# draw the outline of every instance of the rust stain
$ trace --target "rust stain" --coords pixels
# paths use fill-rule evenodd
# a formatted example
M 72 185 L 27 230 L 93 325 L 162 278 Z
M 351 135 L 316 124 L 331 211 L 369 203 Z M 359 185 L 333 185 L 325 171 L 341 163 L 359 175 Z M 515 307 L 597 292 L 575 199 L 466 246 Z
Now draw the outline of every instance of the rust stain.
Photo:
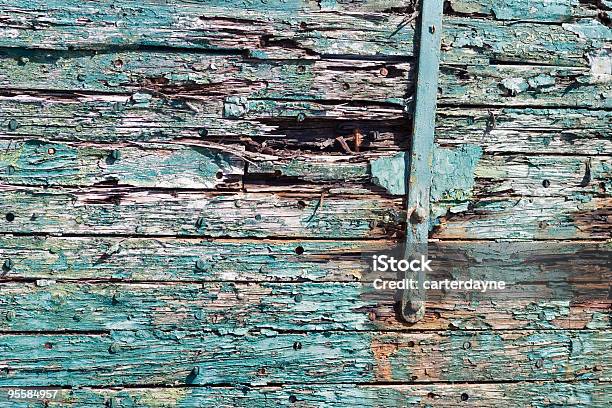
M 375 374 L 376 380 L 391 381 L 393 378 L 392 373 L 392 369 L 390 361 L 390 357 L 396 353 L 399 349 L 399 345 L 396 343 L 390 343 L 383 341 L 385 340 L 372 339 L 371 347 L 375 362 Z

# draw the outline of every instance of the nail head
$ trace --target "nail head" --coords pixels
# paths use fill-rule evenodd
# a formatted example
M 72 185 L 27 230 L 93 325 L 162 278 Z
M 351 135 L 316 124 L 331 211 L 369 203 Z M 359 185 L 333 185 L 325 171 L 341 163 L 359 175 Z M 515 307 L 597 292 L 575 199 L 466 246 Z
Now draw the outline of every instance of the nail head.
M 424 210 L 421 206 L 415 208 L 412 212 L 410 219 L 413 224 L 418 224 L 422 223 L 425 219 L 426 218 L 426 214 L 425 209 Z
M 205 223 L 205 218 L 203 217 L 199 217 L 196 221 L 195 225 L 198 229 L 203 227 Z

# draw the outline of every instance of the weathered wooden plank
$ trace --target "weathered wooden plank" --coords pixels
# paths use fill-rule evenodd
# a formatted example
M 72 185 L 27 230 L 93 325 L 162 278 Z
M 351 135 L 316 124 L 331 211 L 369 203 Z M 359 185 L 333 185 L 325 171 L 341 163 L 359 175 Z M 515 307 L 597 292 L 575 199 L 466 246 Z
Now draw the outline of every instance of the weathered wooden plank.
M 581 195 L 592 194 L 609 196 L 612 191 L 612 157 L 602 155 L 590 157 L 547 156 L 543 155 L 533 156 L 486 156 L 482 157 L 476 168 L 475 173 L 477 180 L 475 184 L 475 195 L 483 197 L 505 193 L 526 196 L 554 196 L 577 197 Z
M 64 384 L 69 385 L 180 384 L 219 384 L 238 383 L 247 384 L 323 382 L 330 383 L 345 382 L 358 383 L 378 381 L 389 382 L 474 381 L 571 380 L 604 380 L 610 378 L 610 331 L 538 331 L 492 332 L 389 333 L 385 334 L 334 332 L 301 334 L 277 334 L 268 330 L 259 335 L 225 336 L 212 333 L 182 332 L 119 331 L 106 335 L 0 335 L 0 363 L 3 385 L 19 386 Z
M 244 172 L 244 160 L 239 157 L 250 155 L 238 146 L 226 146 L 236 154 L 225 153 L 220 145 L 216 150 L 199 146 L 146 143 L 122 145 L 58 143 L 30 140 L 19 142 L 5 140 L 0 142 L 0 180 L 7 184 L 80 186 L 110 183 L 143 187 L 203 188 L 238 187 Z M 438 148 L 434 151 L 436 159 L 433 171 L 435 200 L 456 197 L 520 194 L 524 196 L 570 196 L 578 194 L 591 194 L 606 195 L 611 191 L 612 160 L 608 156 L 584 157 L 542 155 L 537 157 L 522 155 L 503 156 L 481 155 L 480 149 L 468 149 L 464 145 L 454 148 Z M 250 182 L 246 187 L 247 191 L 286 191 L 368 193 L 376 191 L 398 195 L 404 194 L 402 176 L 405 166 L 403 154 L 388 156 L 366 153 L 338 156 L 287 151 L 284 157 L 263 155 L 259 158 L 251 157 L 247 173 Z M 460 173 L 471 179 L 468 183 L 459 182 Z M 274 186 L 262 182 L 266 180 L 275 180 Z M 301 185 L 290 185 L 298 181 L 307 182 Z
M 404 22 L 405 15 L 370 12 L 342 12 L 279 10 L 267 9 L 265 5 L 253 11 L 240 7 L 226 7 L 188 3 L 161 3 L 124 2 L 120 5 L 101 4 L 91 5 L 71 1 L 49 2 L 38 0 L 18 5 L 8 4 L 2 15 L 5 24 L 1 29 L 0 46 L 57 49 L 105 49 L 111 47 L 181 47 L 201 50 L 248 51 L 257 58 L 280 57 L 308 57 L 314 54 L 324 55 L 399 56 L 411 55 L 413 51 L 414 28 Z M 474 61 L 475 53 L 482 53 L 481 61 L 490 58 L 511 62 L 529 61 L 575 66 L 588 66 L 586 54 L 603 49 L 610 37 L 609 29 L 596 19 L 587 19 L 561 25 L 540 24 L 519 22 L 513 24 L 487 19 L 476 19 L 448 16 L 445 24 L 446 62 Z
M 371 283 L 238 283 L 230 282 L 197 284 L 193 283 L 60 283 L 49 280 L 39 280 L 35 283 L 0 283 L 0 332 L 32 332 L 134 330 L 202 330 L 223 333 L 243 334 L 255 330 L 305 331 L 346 330 L 350 331 L 407 330 L 406 325 L 397 313 L 394 290 L 376 290 Z M 463 329 L 471 330 L 576 328 L 605 329 L 609 327 L 610 301 L 606 300 L 608 288 L 607 281 L 599 277 L 599 284 L 555 282 L 539 285 L 535 282 L 515 282 L 524 276 L 514 276 L 506 279 L 508 286 L 504 291 L 484 294 L 477 291 L 444 297 L 439 292 L 432 295 L 435 299 L 427 301 L 427 313 L 415 328 L 419 330 Z M 572 300 L 574 293 L 590 299 L 582 302 Z M 445 279 L 437 273 L 427 279 Z M 526 274 L 523 279 L 534 279 Z M 457 299 L 468 296 L 469 300 Z
M 610 40 L 612 36 L 612 30 L 597 19 L 580 19 L 572 23 L 556 24 L 542 24 L 522 22 L 500 22 L 487 19 L 445 17 L 442 47 L 442 58 L 445 63 L 476 65 L 498 62 L 520 64 L 578 66 L 586 66 L 598 71 L 599 62 L 610 61 Z M 602 66 L 607 67 L 602 74 L 609 73 L 609 62 L 605 62 Z
M 588 68 L 546 67 L 496 65 L 468 66 L 451 66 L 447 65 L 440 68 L 441 78 L 440 82 L 441 94 L 438 101 L 442 105 L 447 104 L 467 106 L 489 105 L 498 107 L 523 106 L 548 107 L 583 107 L 612 108 L 612 76 L 608 73 L 601 75 Z
M 121 5 L 99 4 L 95 6 L 73 2 L 52 3 L 32 1 L 18 6 L 7 7 L 3 16 L 7 24 L 3 32 L 12 39 L 0 42 L 0 46 L 67 49 L 74 48 L 105 48 L 109 46 L 149 46 L 182 47 L 205 50 L 250 50 L 253 55 L 260 57 L 278 54 L 300 56 L 306 56 L 311 52 L 335 54 L 390 54 L 405 41 L 412 43 L 402 29 L 393 36 L 389 36 L 401 22 L 404 16 L 373 13 L 360 14 L 302 10 L 297 17 L 293 10 L 268 9 L 265 4 L 256 9 L 187 3 L 125 2 Z M 387 30 L 381 30 L 379 26 L 384 21 L 387 25 Z M 42 18 L 38 15 L 42 11 L 46 17 Z M 27 30 L 34 25 L 38 30 Z M 407 29 L 411 38 L 413 30 Z M 286 48 L 286 42 L 293 45 Z
M 131 93 L 146 89 L 166 95 L 176 95 L 196 97 L 238 94 L 250 98 L 309 100 L 357 100 L 387 102 L 402 102 L 411 92 L 412 75 L 410 63 L 397 61 L 313 60 L 250 60 L 238 56 L 202 55 L 197 53 L 148 51 L 125 51 L 100 53 L 84 52 L 57 52 L 36 50 L 8 49 L 0 52 L 0 86 L 6 89 L 37 89 L 41 90 Z M 383 67 L 387 70 L 385 74 L 380 74 Z
M 340 133 L 337 127 L 347 121 L 360 121 L 364 132 L 379 132 L 376 138 L 370 136 L 369 141 L 374 147 L 378 145 L 387 146 L 396 135 L 407 135 L 408 131 L 399 129 L 398 121 L 406 121 L 407 114 L 402 106 L 353 103 L 331 104 L 304 101 L 290 102 L 267 100 L 249 100 L 237 97 L 207 97 L 200 100 L 179 98 L 171 99 L 155 96 L 150 93 L 136 93 L 132 95 L 112 95 L 50 94 L 36 93 L 0 96 L 0 137 L 21 139 L 35 137 L 53 140 L 108 142 L 122 140 L 138 141 L 175 139 L 188 137 L 209 140 L 236 138 L 241 136 L 298 139 L 293 148 L 313 148 L 319 151 L 335 145 L 337 152 L 342 150 L 334 139 Z M 304 129 L 312 129 L 312 133 L 304 134 Z
M 359 254 L 383 250 L 396 244 L 392 241 L 275 241 L 265 240 L 251 241 L 175 239 L 161 238 L 113 238 L 91 237 L 80 238 L 62 237 L 35 237 L 5 236 L 0 238 L 0 249 L 3 258 L 13 260 L 13 269 L 4 273 L 3 279 L 73 279 L 157 281 L 354 281 L 360 278 L 368 271 Z M 297 256 L 298 246 L 305 251 Z M 196 261 L 203 261 L 198 268 Z
M 590 157 L 545 155 L 533 156 L 520 154 L 499 156 L 487 154 L 481 155 L 481 151 L 472 145 L 463 145 L 450 148 L 435 148 L 434 153 L 433 181 L 434 187 L 432 197 L 435 202 L 451 198 L 466 199 L 470 197 L 486 197 L 492 195 L 510 197 L 515 195 L 545 197 L 570 197 L 584 194 L 608 196 L 612 188 L 612 158 L 603 155 Z M 402 195 L 405 190 L 400 185 L 405 166 L 403 153 L 391 156 L 369 157 L 365 155 L 339 156 L 307 155 L 302 154 L 298 157 L 277 159 L 250 164 L 246 173 L 250 181 L 245 185 L 246 191 L 280 191 L 288 189 L 286 182 L 304 181 L 318 183 L 314 185 L 307 183 L 291 185 L 291 190 L 316 191 L 350 191 L 357 192 L 364 189 L 372 190 L 375 185 L 392 194 Z M 276 180 L 275 185 L 266 185 L 264 180 Z
M 432 236 L 441 239 L 497 239 L 502 238 L 525 239 L 550 239 L 554 240 L 579 239 L 610 239 L 612 235 L 610 220 L 612 213 L 612 200 L 608 198 L 595 198 L 587 196 L 578 196 L 570 198 L 536 197 L 519 197 L 512 199 L 484 198 L 470 202 L 435 203 L 433 211 L 439 217 Z
M 321 101 L 354 101 L 405 104 L 413 93 L 413 78 L 411 64 L 397 61 L 307 60 L 247 60 L 234 56 L 202 56 L 198 54 L 126 51 L 98 54 L 10 50 L 0 60 L 0 85 L 7 89 L 18 90 L 35 89 L 39 90 L 132 93 L 144 90 L 174 98 L 185 97 L 193 99 L 237 95 L 250 99 L 283 99 Z M 480 65 L 446 65 L 442 67 L 440 80 L 441 103 L 446 104 L 561 106 L 574 107 L 609 107 L 612 87 L 608 72 L 602 72 L 586 67 L 560 67 L 508 65 L 489 65 L 487 61 Z
M 575 0 L 553 0 L 546 3 L 546 7 L 542 7 L 539 3 L 517 2 L 509 0 L 499 0 L 495 2 L 488 0 L 452 0 L 447 7 L 447 12 L 462 14 L 474 14 L 480 17 L 484 15 L 506 20 L 527 19 L 535 21 L 564 21 L 571 17 L 592 17 L 596 15 L 597 9 L 603 6 L 587 2 L 579 2 Z M 261 9 L 292 12 L 309 11 L 373 12 L 397 14 L 402 14 L 413 10 L 414 5 L 410 3 L 401 7 L 391 0 L 363 0 L 353 1 L 335 0 L 315 4 L 307 0 L 277 0 L 267 1 L 263 7 L 259 2 L 251 0 L 229 0 L 197 1 L 175 0 L 169 3 L 192 5 L 198 4 L 218 7 L 239 8 L 245 10 L 261 10 Z
M 76 190 L 49 190 L 3 187 L 0 193 L 0 213 L 5 214 L 6 220 L 1 229 L 3 233 L 132 234 L 175 235 L 229 237 L 265 237 L 276 236 L 285 237 L 367 238 L 391 236 L 402 218 L 401 201 L 380 196 L 328 196 L 323 199 L 320 195 L 296 194 L 265 194 L 144 191 L 126 188 Z
M 350 103 L 320 102 L 290 102 L 280 103 L 270 100 L 251 100 L 247 98 L 234 96 L 226 99 L 223 108 L 223 118 L 253 120 L 285 118 L 292 118 L 299 122 L 312 118 L 323 118 L 350 120 L 375 118 L 380 121 L 387 119 L 402 119 L 408 116 L 407 107 L 399 105 L 370 105 L 357 102 Z
M 73 185 L 89 186 L 99 184 L 114 184 L 144 187 L 201 188 L 239 187 L 245 164 L 240 158 L 221 151 L 204 148 L 149 144 L 136 147 L 129 145 L 105 145 L 52 143 L 34 140 L 19 142 L 0 140 L 0 166 L 3 170 L 0 181 L 10 184 L 43 185 Z
M 576 0 L 563 0 L 541 1 L 519 0 L 451 0 L 447 2 L 446 12 L 452 14 L 486 16 L 501 20 L 541 21 L 548 22 L 567 22 L 577 18 L 582 18 L 595 17 L 598 11 L 596 2 L 587 2 Z
M 125 388 L 119 387 L 110 389 L 86 387 L 63 391 L 57 403 L 49 402 L 50 407 L 59 404 L 83 406 L 98 406 L 109 405 L 120 408 L 148 407 L 152 406 L 189 407 L 214 406 L 228 408 L 243 407 L 247 408 L 286 407 L 296 406 L 308 408 L 313 407 L 351 407 L 373 406 L 384 408 L 405 408 L 414 406 L 451 407 L 468 404 L 483 407 L 544 407 L 569 405 L 582 408 L 610 406 L 612 386 L 609 382 L 586 381 L 570 382 L 555 382 L 549 381 L 484 384 L 442 384 L 378 385 L 357 385 L 339 384 L 331 386 L 310 384 L 303 385 L 265 386 L 250 387 L 237 385 L 232 387 L 173 387 Z M 28 408 L 42 406 L 31 401 L 8 400 L 6 389 L 1 389 L 0 402 L 16 408 Z
M 236 284 L 232 283 L 186 284 L 132 284 L 128 285 L 79 283 L 73 284 L 63 284 L 40 281 L 39 286 L 28 284 L 1 284 L 0 316 L 11 316 L 10 320 L 2 319 L 0 330 L 23 331 L 50 331 L 149 330 L 201 330 L 242 334 L 250 330 L 263 329 L 290 330 L 360 329 L 373 328 L 366 311 L 356 312 L 355 309 L 367 308 L 368 303 L 360 300 L 360 284 Z M 45 319 L 36 319 L 42 314 Z
M 161 238 L 50 237 L 26 236 L 4 236 L 0 238 L 1 259 L 13 261 L 11 269 L 2 271 L 2 279 L 31 280 L 80 280 L 165 281 L 249 281 L 254 282 L 271 281 L 298 282 L 303 281 L 370 282 L 377 277 L 368 272 L 370 256 L 396 246 L 397 242 L 385 240 L 353 241 L 313 240 L 254 241 L 236 240 L 212 240 Z M 542 242 L 514 243 L 509 246 L 483 241 L 479 242 L 443 242 L 429 243 L 433 254 L 442 254 L 435 257 L 448 260 L 451 265 L 442 264 L 436 275 L 444 278 L 447 270 L 454 270 L 454 275 L 466 277 L 486 277 L 492 280 L 504 280 L 510 283 L 545 282 L 553 283 L 606 281 L 610 274 L 593 253 L 610 251 L 610 244 L 595 241 L 578 243 Z M 580 265 L 571 262 L 580 257 Z
M 0 137 L 13 139 L 42 138 L 53 140 L 105 142 L 116 141 L 164 141 L 183 138 L 195 138 L 206 141 L 243 141 L 249 148 L 280 155 L 284 149 L 345 152 L 335 138 L 340 135 L 349 136 L 358 128 L 363 134 L 364 145 L 361 150 L 407 150 L 401 142 L 409 139 L 409 133 L 406 129 L 406 114 L 400 106 L 358 105 L 349 103 L 336 105 L 311 102 L 247 101 L 234 100 L 226 105 L 233 116 L 242 116 L 239 120 L 223 116 L 224 102 L 222 97 L 202 100 L 165 99 L 146 93 L 137 93 L 132 96 L 124 96 L 63 94 L 59 95 L 39 93 L 0 97 Z M 520 152 L 567 153 L 568 149 L 577 154 L 604 153 L 612 149 L 611 114 L 602 110 L 567 109 L 455 108 L 441 107 L 438 114 L 437 142 L 446 144 L 469 143 L 481 145 L 485 151 L 500 152 Z M 256 138 L 259 142 L 254 144 L 245 137 Z M 266 141 L 266 146 L 261 145 L 262 139 Z
M 439 107 L 437 113 L 436 142 L 442 145 L 473 144 L 479 145 L 484 152 L 499 153 L 531 153 L 536 152 L 540 154 L 571 154 L 590 155 L 603 154 L 612 151 L 612 116 L 609 111 L 580 109 L 543 109 L 493 108 L 475 108 L 463 107 L 459 108 Z
M 307 193 L 205 193 L 138 191 L 125 188 L 60 191 L 5 187 L 1 193 L 0 212 L 13 221 L 2 224 L 2 233 L 133 234 L 252 237 L 294 237 L 378 238 L 396 234 L 406 216 L 399 200 L 373 194 L 362 196 L 314 195 Z M 480 198 L 471 201 L 462 194 L 434 203 L 434 216 L 439 217 L 434 238 L 473 239 L 523 238 L 530 239 L 569 239 L 610 238 L 610 198 L 581 195 L 570 197 Z

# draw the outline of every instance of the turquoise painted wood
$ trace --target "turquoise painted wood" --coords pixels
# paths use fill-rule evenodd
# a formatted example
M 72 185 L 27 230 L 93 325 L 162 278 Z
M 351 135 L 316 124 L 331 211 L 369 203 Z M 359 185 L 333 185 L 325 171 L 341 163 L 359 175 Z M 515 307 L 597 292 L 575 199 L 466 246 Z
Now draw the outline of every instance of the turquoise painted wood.
M 432 181 L 433 163 L 436 102 L 438 91 L 438 85 L 443 2 L 438 0 L 422 1 L 420 20 L 418 64 L 412 137 L 409 160 L 405 161 L 408 172 L 405 174 L 407 195 L 407 219 L 405 259 L 417 259 L 421 256 L 427 256 L 427 242 L 429 233 L 430 193 Z M 401 312 L 408 323 L 415 323 L 423 318 L 425 311 L 425 293 L 420 289 L 405 289 L 402 294 Z M 404 278 L 421 281 L 426 280 L 423 273 L 408 272 Z
M 611 406 L 609 269 L 604 260 L 590 257 L 579 274 L 570 274 L 572 252 L 610 249 L 612 210 L 612 37 L 609 2 L 568 0 L 445 0 L 442 27 L 418 40 L 419 25 L 441 1 L 414 1 L 200 0 L 136 1 L 0 0 L 0 407 L 202 407 L 260 407 L 557 406 L 604 407 Z M 462 271 L 448 265 L 455 275 L 506 280 L 514 284 L 503 294 L 458 299 L 431 292 L 421 321 L 408 326 L 393 292 L 373 290 L 365 256 L 406 240 L 447 247 L 460 243 L 469 248 L 470 267 Z M 61 386 L 58 401 L 9 400 L 9 387 Z M 498 241 L 521 240 L 522 250 L 513 254 L 491 250 Z M 416 203 L 430 206 L 420 227 L 412 230 L 411 211 Z M 564 259 L 548 269 L 532 263 L 536 257 Z M 440 67 L 426 61 L 439 49 Z M 431 276 L 448 278 L 447 269 Z M 405 174 L 418 175 L 411 185 Z

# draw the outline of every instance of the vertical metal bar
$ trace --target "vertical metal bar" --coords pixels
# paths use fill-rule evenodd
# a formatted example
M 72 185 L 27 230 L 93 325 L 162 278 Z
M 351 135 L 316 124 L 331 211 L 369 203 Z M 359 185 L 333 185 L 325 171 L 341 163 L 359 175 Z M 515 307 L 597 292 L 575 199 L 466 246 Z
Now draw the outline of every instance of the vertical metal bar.
M 427 244 L 429 228 L 430 196 L 434 142 L 436 103 L 438 84 L 443 5 L 443 0 L 421 0 L 421 15 L 419 29 L 418 60 L 416 84 L 416 95 L 411 150 L 406 168 L 410 171 L 406 174 L 408 220 L 407 220 L 405 259 L 427 256 Z M 425 294 L 420 284 L 417 289 L 405 289 L 402 295 L 401 313 L 404 319 L 411 324 L 423 318 L 425 310 Z M 404 278 L 417 280 L 422 283 L 424 279 L 424 273 L 409 272 Z

